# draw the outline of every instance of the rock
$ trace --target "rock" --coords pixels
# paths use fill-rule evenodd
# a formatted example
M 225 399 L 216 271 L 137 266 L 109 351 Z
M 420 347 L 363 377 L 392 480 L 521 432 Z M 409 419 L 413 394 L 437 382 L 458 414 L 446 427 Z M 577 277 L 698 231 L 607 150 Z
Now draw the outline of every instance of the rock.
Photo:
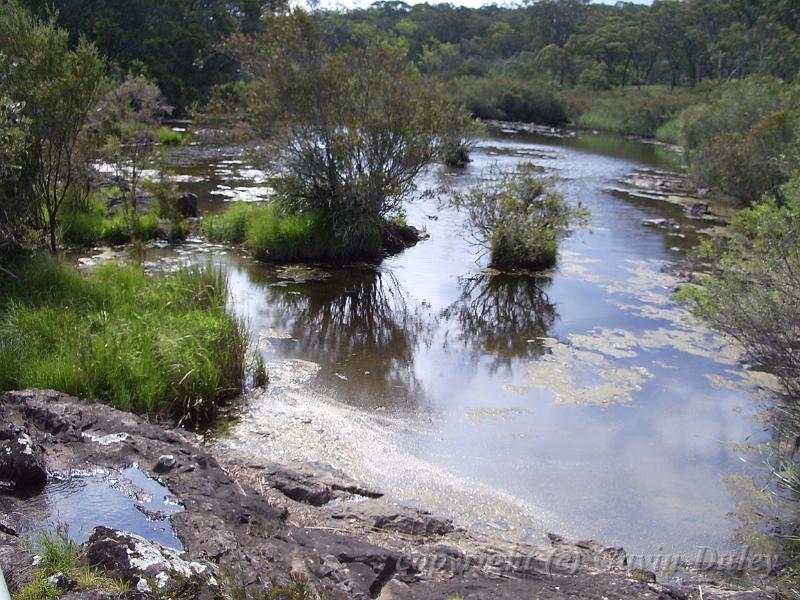
M 405 249 L 413 246 L 420 241 L 429 237 L 426 233 L 421 231 L 415 227 L 398 223 L 391 221 L 384 221 L 380 227 L 380 233 L 384 250 L 390 254 L 395 254 Z
M 164 597 L 171 595 L 211 600 L 220 588 L 211 566 L 182 558 L 177 552 L 146 540 L 142 537 L 101 526 L 94 528 L 91 536 L 84 546 L 86 558 L 90 566 L 98 567 L 110 576 L 120 578 L 129 583 L 140 592 L 155 592 Z
M 236 464 L 250 470 L 255 470 L 265 482 L 293 500 L 314 506 L 322 506 L 334 499 L 356 495 L 372 498 L 382 497 L 382 493 L 367 489 L 342 474 L 334 472 L 316 471 L 304 465 L 281 465 L 274 463 L 252 459 L 245 459 L 241 460 L 231 459 L 231 464 Z
M 194 218 L 199 216 L 198 197 L 195 193 L 183 193 L 178 199 L 176 203 L 177 209 L 180 215 L 184 217 L 190 217 Z
M 694 218 L 702 218 L 710 213 L 710 208 L 708 203 L 698 202 L 693 202 L 695 203 L 688 204 L 685 209 L 687 215 Z
M 4 487 L 10 489 L 25 489 L 41 487 L 47 482 L 47 474 L 41 449 L 35 445 L 29 434 L 20 428 L 10 426 L 0 431 L 0 488 Z
M 278 534 L 279 539 L 290 541 L 295 548 L 303 548 L 309 555 L 306 565 L 307 570 L 317 578 L 334 582 L 340 590 L 345 591 L 347 598 L 358 600 L 378 597 L 385 584 L 394 577 L 402 567 L 400 557 L 396 552 L 352 538 L 327 531 L 300 529 Z
M 574 555 L 581 565 L 584 563 L 588 564 L 601 565 L 606 568 L 622 568 L 627 566 L 627 555 L 623 548 L 617 547 L 608 547 L 591 540 L 585 541 L 576 541 L 568 540 L 556 534 L 548 533 L 547 536 L 550 540 L 553 547 L 557 552 L 567 552 Z
M 79 585 L 77 581 L 69 577 L 62 572 L 59 572 L 47 578 L 47 583 L 61 590 L 69 590 L 73 589 Z
M 29 580 L 31 574 L 34 556 L 30 550 L 17 538 L 8 536 L 0 535 L 0 569 L 4 575 L 8 586 L 12 591 L 20 587 Z
M 177 461 L 173 455 L 161 455 L 153 468 L 154 472 L 161 474 L 167 473 L 169 471 L 176 465 Z
M 340 505 L 330 514 L 333 519 L 356 519 L 366 523 L 371 527 L 410 535 L 426 537 L 436 535 L 443 535 L 454 531 L 453 523 L 448 519 L 434 517 L 423 511 L 391 505 L 385 502 L 369 500 L 353 504 Z

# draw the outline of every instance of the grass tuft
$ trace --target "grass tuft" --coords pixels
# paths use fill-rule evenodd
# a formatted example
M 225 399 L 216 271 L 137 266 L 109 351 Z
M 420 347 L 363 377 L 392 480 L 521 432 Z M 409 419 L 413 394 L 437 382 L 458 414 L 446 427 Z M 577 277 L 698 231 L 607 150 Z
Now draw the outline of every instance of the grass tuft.
M 202 233 L 209 241 L 242 244 L 255 257 L 260 260 L 276 262 L 288 262 L 312 260 L 335 260 L 376 256 L 380 254 L 381 241 L 376 227 L 374 239 L 370 239 L 357 248 L 344 246 L 337 241 L 328 223 L 313 211 L 289 212 L 275 205 L 236 203 L 223 213 L 206 217 L 202 225 Z
M 69 536 L 65 525 L 57 525 L 54 530 L 42 530 L 32 545 L 32 549 L 41 557 L 41 561 L 33 571 L 29 582 L 13 593 L 13 600 L 39 600 L 61 597 L 65 592 L 47 581 L 49 577 L 61 573 L 77 582 L 77 591 L 99 591 L 114 594 L 122 594 L 128 590 L 127 584 L 121 580 L 108 577 L 95 568 L 81 566 L 79 547 Z
M 163 126 L 155 131 L 155 138 L 158 143 L 165 145 L 171 145 L 175 146 L 185 143 L 187 135 L 184 133 L 177 131 L 165 126 Z
M 52 388 L 91 400 L 104 402 L 123 410 L 149 414 L 168 414 L 180 421 L 201 422 L 214 417 L 218 403 L 240 391 L 248 339 L 243 324 L 225 311 L 228 294 L 227 279 L 218 269 L 190 268 L 174 274 L 146 277 L 141 268 L 111 263 L 101 265 L 87 277 L 42 255 L 13 263 L 10 269 L 16 277 L 0 276 L 0 389 Z

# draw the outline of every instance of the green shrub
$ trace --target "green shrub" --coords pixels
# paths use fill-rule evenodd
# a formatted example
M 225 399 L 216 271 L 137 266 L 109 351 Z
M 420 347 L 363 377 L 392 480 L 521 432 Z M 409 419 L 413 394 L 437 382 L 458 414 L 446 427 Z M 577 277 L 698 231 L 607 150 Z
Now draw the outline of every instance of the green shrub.
M 487 77 L 461 77 L 450 83 L 450 93 L 456 102 L 461 104 L 476 117 L 495 120 L 529 122 L 547 125 L 563 124 L 567 119 L 566 107 L 558 92 L 548 84 L 538 81 L 530 81 L 503 76 L 491 76 Z
M 669 126 L 659 134 L 659 129 L 677 117 L 682 110 L 704 101 L 707 95 L 706 88 L 691 89 L 679 88 L 671 89 L 666 86 L 651 86 L 639 88 L 615 88 L 607 91 L 587 89 L 577 89 L 566 92 L 570 106 L 569 111 L 573 122 L 581 128 L 594 129 L 628 135 L 651 137 L 662 135 L 676 135 L 675 125 Z
M 153 133 L 158 143 L 165 145 L 180 145 L 184 143 L 186 138 L 186 134 L 174 130 L 166 126 L 162 126 Z
M 769 197 L 757 205 L 739 212 L 732 220 L 727 237 L 709 241 L 703 246 L 701 255 L 712 267 L 710 275 L 703 279 L 701 287 L 685 286 L 679 296 L 689 304 L 694 313 L 708 321 L 716 328 L 738 340 L 747 352 L 750 364 L 778 375 L 792 399 L 800 398 L 800 356 L 797 351 L 797 341 L 800 337 L 797 300 L 800 296 L 800 281 L 796 275 L 800 270 L 800 176 L 796 177 L 782 189 L 785 201 L 781 203 Z
M 559 239 L 566 235 L 575 223 L 584 221 L 587 215 L 585 209 L 568 205 L 561 194 L 552 190 L 549 181 L 538 176 L 535 167 L 523 165 L 519 173 L 494 173 L 491 181 L 474 187 L 465 194 L 456 197 L 456 205 L 466 213 L 467 224 L 476 242 L 490 252 L 492 265 L 502 269 L 524 269 L 543 270 L 556 265 Z
M 682 121 L 680 117 L 676 117 L 664 123 L 658 127 L 655 133 L 655 138 L 660 141 L 672 144 L 679 144 L 681 140 L 681 135 Z
M 731 83 L 720 89 L 711 102 L 688 109 L 681 115 L 683 125 L 681 132 L 692 177 L 698 185 L 719 189 L 742 205 L 756 201 L 764 194 L 780 195 L 780 188 L 800 166 L 800 107 L 800 87 L 787 85 L 776 79 L 756 77 Z
M 213 269 L 192 269 L 157 277 L 146 277 L 140 268 L 109 263 L 99 266 L 89 277 L 39 256 L 11 265 L 15 278 L 5 274 L 0 282 L 0 390 L 30 387 L 52 388 L 92 400 L 101 401 L 121 409 L 150 414 L 169 414 L 179 420 L 203 421 L 213 416 L 218 402 L 239 391 L 243 375 L 246 338 L 242 325 L 226 312 L 227 288 L 225 277 Z

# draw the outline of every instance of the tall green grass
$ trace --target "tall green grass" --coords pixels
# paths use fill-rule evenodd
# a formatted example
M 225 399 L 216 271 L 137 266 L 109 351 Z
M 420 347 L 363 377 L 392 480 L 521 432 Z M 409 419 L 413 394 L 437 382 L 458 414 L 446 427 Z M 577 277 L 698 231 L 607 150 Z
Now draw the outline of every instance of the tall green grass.
M 47 257 L 37 256 L 18 261 L 9 268 L 15 276 L 0 276 L 0 390 L 34 387 L 55 389 L 138 413 L 167 414 L 180 421 L 201 422 L 214 416 L 219 402 L 241 390 L 247 341 L 243 324 L 226 312 L 227 282 L 219 270 L 192 268 L 168 275 L 149 277 L 138 267 L 107 263 L 86 276 Z
M 180 145 L 185 142 L 187 135 L 182 132 L 176 131 L 166 126 L 162 126 L 154 132 L 155 138 L 158 143 L 165 145 Z
M 679 128 L 677 118 L 680 112 L 689 107 L 705 101 L 712 88 L 706 86 L 695 88 L 678 88 L 672 89 L 667 86 L 648 86 L 640 88 L 616 88 L 605 91 L 589 90 L 580 88 L 563 92 L 570 105 L 570 114 L 573 122 L 582 128 L 646 137 L 656 137 L 660 140 L 675 143 L 678 139 Z
M 279 262 L 286 262 L 310 260 L 336 260 L 376 256 L 380 254 L 381 242 L 377 227 L 374 236 L 356 247 L 339 242 L 328 223 L 316 213 L 311 211 L 301 212 L 288 212 L 273 204 L 263 205 L 237 203 L 221 214 L 207 216 L 202 223 L 202 234 L 211 241 L 241 244 L 260 260 Z
M 96 195 L 89 198 L 83 206 L 78 207 L 66 205 L 62 212 L 59 222 L 61 240 L 66 243 L 81 246 L 90 246 L 99 242 L 104 242 L 117 245 L 127 243 L 134 239 L 145 241 L 155 239 L 159 232 L 159 216 L 155 210 L 127 216 L 122 210 L 111 216 L 106 215 L 106 202 L 100 197 Z

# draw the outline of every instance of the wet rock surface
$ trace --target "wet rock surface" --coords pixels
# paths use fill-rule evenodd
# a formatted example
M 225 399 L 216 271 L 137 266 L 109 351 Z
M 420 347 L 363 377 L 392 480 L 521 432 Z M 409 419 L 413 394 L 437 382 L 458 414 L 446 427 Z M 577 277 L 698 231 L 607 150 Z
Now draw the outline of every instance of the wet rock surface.
M 47 475 L 42 456 L 42 449 L 35 444 L 25 429 L 14 426 L 6 426 L 0 430 L 0 488 L 19 490 L 44 486 L 47 480 Z
M 157 425 L 100 404 L 89 404 L 53 391 L 10 392 L 0 397 L 0 421 L 26 431 L 34 447 L 40 447 L 43 466 L 51 473 L 100 467 L 118 470 L 135 463 L 165 484 L 186 509 L 170 517 L 186 551 L 180 554 L 139 537 L 98 526 L 84 547 L 87 560 L 112 575 L 127 579 L 133 586 L 127 597 L 175 597 L 207 598 L 229 597 L 232 589 L 263 593 L 273 588 L 306 586 L 314 590 L 311 598 L 445 598 L 451 594 L 468 598 L 700 598 L 698 586 L 672 587 L 653 582 L 650 576 L 627 568 L 624 550 L 590 542 L 572 542 L 552 535 L 550 547 L 510 543 L 454 528 L 451 522 L 417 510 L 393 506 L 340 473 L 316 471 L 307 465 L 279 465 L 236 454 L 212 456 L 192 433 Z M 16 537 L 0 532 L 0 564 L 14 588 L 25 580 L 33 558 Z M 765 598 L 769 595 L 708 584 L 703 589 L 703 598 Z M 107 598 L 100 592 L 71 591 L 64 598 Z
M 140 593 L 156 593 L 162 595 L 203 599 L 213 599 L 219 591 L 219 583 L 212 566 L 206 563 L 184 559 L 175 551 L 147 541 L 142 537 L 100 526 L 96 528 L 85 545 L 85 556 L 90 566 L 102 569 L 107 575 L 123 580 Z
M 684 174 L 666 170 L 641 168 L 636 169 L 616 182 L 616 185 L 608 190 L 613 193 L 644 200 L 662 201 L 682 207 L 684 215 L 690 219 L 704 221 L 724 223 L 726 214 L 718 214 L 721 209 L 720 205 L 712 206 L 705 198 L 708 194 L 708 190 L 701 190 L 691 185 Z M 662 226 L 657 219 L 644 223 L 648 225 Z

